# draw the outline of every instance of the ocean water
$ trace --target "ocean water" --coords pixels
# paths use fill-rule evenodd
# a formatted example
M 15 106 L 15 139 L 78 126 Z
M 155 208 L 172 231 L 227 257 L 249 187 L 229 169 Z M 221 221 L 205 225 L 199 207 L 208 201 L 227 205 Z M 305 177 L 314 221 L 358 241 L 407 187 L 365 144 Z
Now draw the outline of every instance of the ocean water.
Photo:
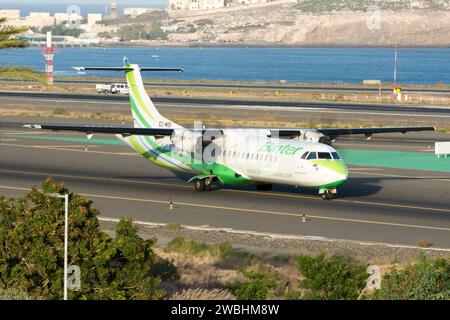
M 130 62 L 149 67 L 182 67 L 185 71 L 181 73 L 166 72 L 162 73 L 144 73 L 145 78 L 159 78 L 197 80 L 272 81 L 286 80 L 290 82 L 335 83 L 360 83 L 365 79 L 378 79 L 384 82 L 393 82 L 394 50 L 386 48 L 136 48 L 118 47 L 116 48 L 58 48 L 54 63 L 56 75 L 75 76 L 121 76 L 120 73 L 97 72 L 79 73 L 72 69 L 73 66 L 122 66 L 122 57 L 127 56 Z M 400 48 L 398 54 L 397 82 L 403 84 L 430 84 L 443 83 L 450 84 L 450 49 Z M 39 48 L 0 50 L 0 65 L 23 65 L 42 71 L 44 67 L 44 59 Z

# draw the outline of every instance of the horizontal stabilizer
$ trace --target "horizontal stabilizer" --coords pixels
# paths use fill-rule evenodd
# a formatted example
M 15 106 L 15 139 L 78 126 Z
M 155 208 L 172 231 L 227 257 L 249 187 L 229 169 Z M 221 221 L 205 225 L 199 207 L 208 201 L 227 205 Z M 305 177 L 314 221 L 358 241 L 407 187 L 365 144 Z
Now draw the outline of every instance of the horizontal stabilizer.
M 101 71 L 120 71 L 124 72 L 128 71 L 132 71 L 135 70 L 131 67 L 84 67 L 78 66 L 80 67 L 74 67 L 72 68 L 78 71 L 88 71 L 92 70 Z M 185 71 L 181 68 L 139 68 L 140 71 L 151 71 L 155 72 L 166 71 L 174 71 L 181 72 Z

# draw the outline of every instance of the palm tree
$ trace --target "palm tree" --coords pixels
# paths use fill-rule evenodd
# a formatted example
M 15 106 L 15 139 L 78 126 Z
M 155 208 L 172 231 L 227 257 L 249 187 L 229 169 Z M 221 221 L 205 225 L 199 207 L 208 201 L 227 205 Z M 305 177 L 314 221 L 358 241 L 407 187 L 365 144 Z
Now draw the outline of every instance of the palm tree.
M 27 30 L 27 27 L 13 27 L 5 25 L 7 18 L 0 18 L 0 49 L 13 48 L 23 48 L 27 46 L 27 43 L 21 39 L 17 39 L 15 36 Z M 32 80 L 40 82 L 44 82 L 45 80 L 44 76 L 40 73 L 33 70 L 29 68 L 22 67 L 4 66 L 0 66 L 0 78 L 9 78 L 25 80 Z

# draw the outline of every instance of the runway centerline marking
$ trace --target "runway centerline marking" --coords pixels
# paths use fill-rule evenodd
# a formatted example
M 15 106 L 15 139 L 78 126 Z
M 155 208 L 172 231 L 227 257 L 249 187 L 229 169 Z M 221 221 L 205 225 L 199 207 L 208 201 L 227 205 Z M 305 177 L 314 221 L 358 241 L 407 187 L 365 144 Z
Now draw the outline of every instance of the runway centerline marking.
M 27 175 L 50 176 L 66 178 L 84 179 L 89 180 L 122 182 L 142 184 L 162 186 L 167 186 L 181 188 L 191 188 L 191 186 L 178 184 L 170 184 L 153 182 L 111 178 L 97 178 L 84 176 L 68 175 L 53 173 L 43 173 L 0 169 L 0 172 L 23 174 Z M 375 202 L 364 201 L 356 200 L 334 199 L 333 202 L 338 202 L 354 204 L 362 204 L 366 205 L 388 207 L 408 209 L 443 212 L 450 212 L 450 209 L 439 208 L 423 207 L 394 204 Z M 309 200 L 324 201 L 319 197 L 314 197 L 302 195 L 294 195 L 282 193 L 263 193 L 258 191 L 227 189 L 222 189 L 219 191 L 227 192 L 231 192 L 248 194 L 267 197 L 283 197 Z
M 450 231 L 450 228 L 438 227 L 419 225 L 404 224 L 389 222 L 385 222 L 370 220 L 362 220 L 346 218 L 340 218 L 325 216 L 308 215 L 309 218 L 313 219 L 333 221 L 366 224 L 391 226 L 409 228 L 423 229 L 445 231 Z M 285 212 L 241 208 L 220 206 L 201 204 L 186 202 L 174 202 L 175 205 L 182 206 L 186 206 L 211 209 L 216 209 L 228 211 L 233 211 L 247 213 L 266 214 L 278 216 L 282 216 L 300 218 L 300 214 Z M 163 204 L 167 205 L 168 201 L 150 199 L 146 199 L 123 197 L 105 195 L 93 194 L 79 193 L 79 195 L 87 197 L 109 199 L 114 200 L 131 201 L 149 203 Z M 30 191 L 30 188 L 26 188 L 0 185 L 0 188 L 13 190 Z

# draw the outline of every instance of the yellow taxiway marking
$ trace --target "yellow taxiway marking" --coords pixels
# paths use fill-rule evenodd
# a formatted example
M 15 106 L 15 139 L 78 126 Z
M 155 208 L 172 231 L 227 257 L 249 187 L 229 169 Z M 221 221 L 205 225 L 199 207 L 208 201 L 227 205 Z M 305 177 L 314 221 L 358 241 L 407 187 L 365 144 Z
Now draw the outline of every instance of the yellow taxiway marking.
M 450 231 L 450 228 L 439 227 L 420 225 L 405 224 L 390 222 L 386 222 L 370 220 L 364 220 L 345 218 L 339 218 L 327 216 L 308 215 L 308 218 L 312 219 L 332 221 L 356 223 L 364 224 L 379 225 L 399 227 L 445 231 Z M 178 206 L 184 206 L 229 211 L 233 211 L 245 213 L 268 214 L 270 215 L 292 217 L 299 218 L 300 214 L 278 211 L 273 211 L 253 209 L 242 208 L 223 206 L 211 205 L 188 202 L 173 202 Z M 162 204 L 167 205 L 168 201 L 145 198 L 147 199 L 124 197 L 106 195 L 79 193 L 82 196 L 94 198 L 99 198 L 115 200 L 129 201 Z M 9 186 L 4 186 L 0 185 L 0 188 L 4 189 L 25 191 L 29 191 L 30 188 L 15 187 Z
M 123 182 L 141 184 L 147 185 L 166 186 L 181 188 L 191 188 L 191 186 L 187 185 L 163 183 L 122 179 L 108 178 L 98 178 L 83 176 L 48 173 L 43 173 L 8 170 L 0 169 L 0 172 L 14 173 L 30 175 L 47 176 L 52 176 L 64 178 L 73 178 L 100 181 L 106 181 Z M 412 206 L 396 204 L 385 203 L 365 201 L 341 199 L 334 199 L 333 202 L 349 203 L 354 204 L 361 204 L 373 206 L 378 206 L 398 208 L 442 212 L 450 212 L 450 209 L 426 207 Z M 299 195 L 271 192 L 266 193 L 264 192 L 247 190 L 229 189 L 221 189 L 222 192 L 230 192 L 248 194 L 269 197 L 280 197 L 301 199 L 323 201 L 320 197 L 315 197 L 303 195 Z
M 350 172 L 355 171 L 381 171 L 385 169 L 382 168 L 372 168 L 366 167 L 368 168 L 364 167 L 351 167 L 350 165 L 349 170 Z
M 137 153 L 123 152 L 115 152 L 99 151 L 95 151 L 91 150 L 87 151 L 83 149 L 82 150 L 65 148 L 66 147 L 74 147 L 72 146 L 66 146 L 62 147 L 58 146 L 54 147 L 54 146 L 50 147 L 48 146 L 24 145 L 20 144 L 0 143 L 0 146 L 20 147 L 25 148 L 45 149 L 50 150 L 62 151 L 81 152 L 85 153 L 106 154 L 113 155 L 128 156 L 137 157 L 141 156 L 141 155 Z M 87 144 L 88 148 L 93 147 L 95 146 L 93 145 Z M 84 148 L 85 146 L 86 145 L 82 146 L 78 146 L 76 147 Z
M 359 172 L 354 172 L 354 174 L 359 175 L 367 175 L 378 176 L 393 177 L 409 179 L 421 179 L 435 181 L 446 182 L 450 182 L 450 177 L 446 178 L 439 178 L 431 176 L 407 176 L 403 175 L 387 174 L 379 173 Z
M 59 149 L 57 150 L 62 150 L 65 148 L 83 148 L 83 149 L 87 146 L 85 145 L 53 145 L 50 147 L 55 148 Z M 49 146 L 47 145 L 33 145 L 34 147 L 41 148 L 46 148 Z M 99 146 L 95 145 L 86 145 L 90 148 L 99 148 Z
M 360 146 L 368 148 L 371 148 L 368 150 L 377 150 L 373 148 L 382 147 L 392 148 L 394 147 L 397 149 L 410 149 L 415 150 L 419 148 L 423 148 L 423 146 L 417 146 L 397 145 L 387 145 L 379 144 L 373 145 L 365 143 L 367 144 L 362 143 L 364 142 L 358 143 L 346 143 L 340 142 L 342 143 L 337 143 L 336 146 L 338 148 L 342 148 L 350 146 Z

